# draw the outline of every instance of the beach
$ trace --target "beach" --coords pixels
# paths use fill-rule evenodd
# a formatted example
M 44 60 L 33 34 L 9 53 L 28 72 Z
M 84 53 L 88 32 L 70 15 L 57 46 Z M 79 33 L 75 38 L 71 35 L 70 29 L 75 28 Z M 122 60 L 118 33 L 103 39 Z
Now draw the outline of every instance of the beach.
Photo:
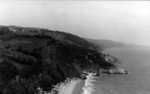
M 71 79 L 71 80 L 65 83 L 62 83 L 59 87 L 58 92 L 59 90 L 59 94 L 80 94 L 82 92 L 82 88 L 84 84 L 84 81 L 79 79 Z
M 82 89 L 84 85 L 85 81 L 83 80 L 81 80 L 77 82 L 74 86 L 72 93 L 69 94 L 81 94 L 82 93 Z

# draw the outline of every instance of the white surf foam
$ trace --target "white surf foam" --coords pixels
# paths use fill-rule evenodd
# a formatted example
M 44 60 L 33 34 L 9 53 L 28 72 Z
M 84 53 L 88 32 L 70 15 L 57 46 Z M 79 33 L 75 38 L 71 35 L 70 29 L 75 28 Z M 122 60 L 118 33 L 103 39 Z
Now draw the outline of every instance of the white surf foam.
M 93 94 L 95 90 L 95 87 L 93 82 L 95 82 L 97 77 L 96 77 L 94 73 L 88 73 L 87 77 L 86 78 L 85 83 L 82 89 L 83 89 L 83 92 L 80 94 Z

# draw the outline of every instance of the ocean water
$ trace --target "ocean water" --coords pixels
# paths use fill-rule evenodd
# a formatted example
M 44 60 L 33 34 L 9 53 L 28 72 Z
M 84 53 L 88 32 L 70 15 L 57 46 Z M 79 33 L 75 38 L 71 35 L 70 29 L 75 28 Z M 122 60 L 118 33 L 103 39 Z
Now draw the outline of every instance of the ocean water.
M 130 73 L 126 75 L 125 74 L 121 75 L 101 75 L 98 77 L 93 73 L 89 73 L 84 81 L 83 80 L 79 82 L 76 86 L 72 84 L 73 83 L 68 84 L 64 84 L 60 85 L 63 86 L 59 88 L 60 92 L 57 94 L 150 94 L 150 48 L 110 48 L 112 49 L 107 49 L 106 52 L 107 52 L 111 55 L 116 57 L 120 60 L 121 64 L 120 67 L 124 68 L 125 69 Z M 70 90 L 70 87 L 74 89 L 72 90 L 74 91 Z M 54 94 L 52 93 L 46 93 L 49 94 Z M 68 92 L 71 91 L 73 92 Z M 72 87 L 70 86 L 74 86 Z M 75 81 L 76 83 L 76 80 Z M 74 87 L 75 86 L 75 89 Z
M 91 94 L 150 94 L 150 48 L 114 48 L 110 49 L 105 50 L 110 54 L 117 57 L 121 62 L 121 67 L 126 68 L 124 69 L 128 70 L 129 74 L 125 75 L 102 75 L 99 77 L 98 77 L 96 81 L 92 82 L 92 83 L 94 86 L 94 93 L 92 90 Z M 88 94 L 90 93 L 86 93 L 84 94 Z

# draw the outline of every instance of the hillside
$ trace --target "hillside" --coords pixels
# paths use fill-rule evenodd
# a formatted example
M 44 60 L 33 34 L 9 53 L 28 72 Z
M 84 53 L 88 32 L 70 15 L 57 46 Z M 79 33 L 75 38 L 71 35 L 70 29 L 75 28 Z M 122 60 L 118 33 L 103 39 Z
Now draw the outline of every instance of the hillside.
M 54 31 L 46 29 L 26 27 L 8 26 L 0 26 L 0 94 L 34 94 L 38 92 L 37 89 L 39 87 L 46 91 L 50 91 L 55 85 L 61 82 L 62 82 L 68 78 L 82 78 L 82 75 L 84 71 L 90 72 L 94 72 L 99 73 L 99 69 L 104 69 L 115 68 L 115 64 L 113 62 L 113 58 L 109 61 L 105 59 L 105 55 L 97 51 L 96 46 L 82 38 L 75 35 L 58 31 Z

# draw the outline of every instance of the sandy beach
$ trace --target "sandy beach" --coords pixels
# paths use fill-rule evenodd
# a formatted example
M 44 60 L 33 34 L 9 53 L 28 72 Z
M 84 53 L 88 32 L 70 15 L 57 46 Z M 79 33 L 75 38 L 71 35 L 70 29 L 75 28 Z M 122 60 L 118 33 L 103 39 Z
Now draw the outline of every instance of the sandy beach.
M 59 88 L 59 94 L 81 94 L 83 85 L 84 85 L 84 81 L 79 79 L 72 79 L 71 81 L 65 84 L 62 84 Z

